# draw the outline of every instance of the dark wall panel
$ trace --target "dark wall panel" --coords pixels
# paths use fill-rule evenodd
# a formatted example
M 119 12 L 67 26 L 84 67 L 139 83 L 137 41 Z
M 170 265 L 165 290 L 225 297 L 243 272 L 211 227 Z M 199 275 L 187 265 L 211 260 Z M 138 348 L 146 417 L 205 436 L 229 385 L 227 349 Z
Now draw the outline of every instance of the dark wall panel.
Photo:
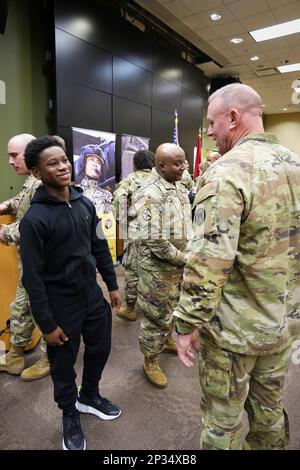
M 57 135 L 58 135 L 62 137 L 65 141 L 66 145 L 66 153 L 70 161 L 73 163 L 73 157 L 72 138 L 72 131 L 70 127 L 67 127 L 57 126 L 57 131 L 56 129 Z
M 133 64 L 118 57 L 114 57 L 113 62 L 113 94 L 122 97 L 145 104 L 151 105 L 152 79 L 152 73 L 149 72 Z
M 155 150 L 157 146 L 161 144 L 161 143 L 172 142 L 174 125 L 174 115 L 160 110 L 158 109 L 152 108 L 152 128 L 151 149 Z
M 121 98 L 117 97 L 113 97 L 113 132 L 137 135 L 144 137 L 150 137 L 151 133 L 151 108 L 147 106 L 131 101 Z
M 198 133 L 199 125 L 200 127 L 200 122 L 187 119 L 188 118 L 181 118 L 179 122 L 179 141 L 181 145 L 188 146 L 197 146 Z
M 104 131 L 111 131 L 111 95 L 89 88 L 71 83 L 63 80 L 57 80 L 57 122 L 58 126 L 71 126 L 103 130 Z
M 69 146 L 71 138 L 66 129 L 72 126 L 102 130 L 119 134 L 126 133 L 150 138 L 150 149 L 155 150 L 158 145 L 165 142 L 172 142 L 174 125 L 174 112 L 176 108 L 179 115 L 179 142 L 191 155 L 193 147 L 197 145 L 198 130 L 201 123 L 205 96 L 203 73 L 181 57 L 149 28 L 143 33 L 126 21 L 106 10 L 106 4 L 97 0 L 73 0 L 71 4 L 68 0 L 55 0 L 57 99 L 57 123 Z M 117 146 L 117 158 L 120 158 L 119 140 Z M 116 161 L 118 170 L 120 162 Z
M 183 60 L 182 73 L 182 86 L 187 89 L 188 89 L 201 96 L 205 96 L 204 81 L 204 75 L 202 71 L 191 64 Z
M 163 78 L 153 75 L 153 91 L 152 102 L 152 106 L 168 112 L 173 113 L 176 108 L 179 114 L 181 110 L 181 87 Z
M 199 122 L 199 127 L 202 121 L 203 107 L 203 98 L 200 96 L 195 94 L 184 88 L 182 88 L 182 105 L 181 112 L 182 116 Z
M 91 44 L 93 44 L 103 49 L 110 50 L 107 34 L 109 31 L 109 24 L 105 21 L 107 17 L 106 14 L 102 14 L 100 7 L 93 4 L 93 2 L 82 2 L 79 0 L 74 0 L 70 3 L 69 1 L 55 1 L 55 26 L 71 34 L 75 37 L 79 38 Z
M 133 26 L 110 14 L 100 6 L 96 6 L 92 4 L 94 2 L 83 2 L 80 0 L 73 0 L 70 8 L 70 2 L 56 1 L 55 3 L 56 27 L 61 29 L 81 39 L 102 49 L 113 53 L 135 64 L 148 70 L 152 71 L 152 52 L 153 46 L 148 38 L 143 33 Z
M 88 86 L 108 93 L 112 93 L 112 55 L 75 37 L 56 28 L 56 64 L 57 72 L 59 77 L 70 81 L 76 83 Z
M 156 46 L 153 52 L 153 71 L 155 74 L 175 83 L 180 86 L 182 85 L 182 74 L 181 59 L 179 58 L 171 51 L 166 50 L 162 47 Z

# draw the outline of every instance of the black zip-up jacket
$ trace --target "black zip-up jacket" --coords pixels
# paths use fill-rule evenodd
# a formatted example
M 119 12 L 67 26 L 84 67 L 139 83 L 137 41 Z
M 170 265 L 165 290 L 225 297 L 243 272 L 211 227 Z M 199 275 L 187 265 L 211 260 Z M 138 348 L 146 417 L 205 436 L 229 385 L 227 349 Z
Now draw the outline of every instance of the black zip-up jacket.
M 116 276 L 108 246 L 97 217 L 93 203 L 82 194 L 82 189 L 77 187 L 70 187 L 70 198 L 69 202 L 60 201 L 46 193 L 43 186 L 37 189 L 31 202 L 31 206 L 20 223 L 20 246 L 23 269 L 22 282 L 29 296 L 33 316 L 44 334 L 54 331 L 57 326 L 52 309 L 52 305 L 61 306 L 59 310 L 63 312 L 63 305 L 67 306 L 81 299 L 88 299 L 89 293 L 95 293 L 95 289 L 101 290 L 96 281 L 96 266 L 110 292 L 118 289 Z

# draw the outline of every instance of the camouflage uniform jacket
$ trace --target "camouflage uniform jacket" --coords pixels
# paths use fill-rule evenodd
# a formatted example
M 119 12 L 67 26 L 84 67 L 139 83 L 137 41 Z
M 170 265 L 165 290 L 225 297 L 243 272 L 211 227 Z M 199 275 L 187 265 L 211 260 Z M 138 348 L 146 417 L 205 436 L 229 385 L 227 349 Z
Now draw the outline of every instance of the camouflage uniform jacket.
M 132 197 L 145 183 L 147 179 L 151 176 L 151 169 L 143 169 L 130 174 L 124 179 L 120 183 L 114 194 L 113 205 L 115 218 L 121 226 L 122 234 L 125 243 L 124 248 L 126 247 L 126 242 L 136 238 L 138 229 L 138 226 L 135 219 L 130 214 L 130 208 L 132 204 Z
M 190 205 L 186 189 L 178 182 L 174 184 L 167 181 L 152 169 L 152 174 L 145 184 L 133 197 L 133 204 L 131 208 L 131 214 L 137 216 L 139 227 L 139 239 L 141 243 L 139 253 L 139 265 L 144 269 L 155 271 L 166 271 L 174 269 L 174 266 L 184 266 L 186 258 L 186 253 L 184 253 L 191 228 L 191 212 Z
M 18 245 L 20 241 L 19 224 L 21 220 L 29 208 L 30 206 L 30 202 L 37 188 L 41 183 L 41 181 L 37 179 L 31 174 L 25 181 L 20 192 L 13 198 L 9 200 L 3 202 L 8 208 L 6 214 L 12 215 L 16 215 L 16 222 L 7 225 L 4 231 L 5 236 L 9 244 Z
M 186 170 L 188 169 L 184 170 L 181 181 L 179 182 L 189 191 L 191 191 L 194 187 L 194 182 L 188 170 Z
M 112 194 L 108 191 L 100 188 L 96 180 L 92 180 L 85 178 L 83 178 L 79 185 L 83 190 L 85 196 L 91 200 L 95 206 L 97 215 L 100 215 L 104 213 L 110 213 L 112 210 Z
M 278 144 L 277 136 L 263 133 L 249 135 L 242 139 L 226 154 L 211 166 L 203 176 L 202 185 L 195 198 L 194 237 L 187 248 L 191 251 L 187 265 L 184 271 L 183 284 L 180 301 L 174 313 L 177 331 L 185 335 L 196 327 L 205 328 L 221 348 L 242 354 L 258 355 L 278 352 L 288 346 L 299 332 L 300 316 L 300 157 Z

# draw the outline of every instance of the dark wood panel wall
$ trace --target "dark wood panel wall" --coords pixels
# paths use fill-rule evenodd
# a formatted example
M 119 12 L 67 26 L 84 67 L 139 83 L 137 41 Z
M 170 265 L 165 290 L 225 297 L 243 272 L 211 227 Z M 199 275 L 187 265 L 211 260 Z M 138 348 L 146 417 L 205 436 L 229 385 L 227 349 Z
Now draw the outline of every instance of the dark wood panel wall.
M 81 1 L 77 0 L 72 1 L 56 0 L 55 5 L 56 102 L 57 120 L 57 132 L 65 138 L 71 155 L 71 126 L 95 129 L 110 132 L 133 134 L 150 138 L 150 147 L 153 152 L 160 143 L 172 141 L 174 122 L 174 110 L 177 109 L 179 116 L 179 141 L 191 163 L 193 159 L 193 149 L 197 144 L 198 129 L 203 119 L 203 103 L 206 98 L 205 81 L 201 71 L 155 39 L 143 33 L 126 21 L 109 12 L 92 0 Z M 120 149 L 117 145 L 116 158 L 120 160 Z

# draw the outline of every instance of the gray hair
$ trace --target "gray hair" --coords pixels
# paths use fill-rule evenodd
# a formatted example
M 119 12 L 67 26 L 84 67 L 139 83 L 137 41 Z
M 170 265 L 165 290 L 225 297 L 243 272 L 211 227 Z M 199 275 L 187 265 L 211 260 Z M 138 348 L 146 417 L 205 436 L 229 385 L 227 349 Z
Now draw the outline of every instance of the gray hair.
M 262 103 L 261 98 L 257 92 L 251 87 L 247 85 L 238 83 L 234 83 L 225 86 L 217 90 L 210 96 L 208 100 L 209 105 L 215 98 L 219 98 L 224 106 L 224 108 L 235 107 L 239 108 L 241 110 L 249 112 L 257 112 L 260 116 L 262 113 Z

